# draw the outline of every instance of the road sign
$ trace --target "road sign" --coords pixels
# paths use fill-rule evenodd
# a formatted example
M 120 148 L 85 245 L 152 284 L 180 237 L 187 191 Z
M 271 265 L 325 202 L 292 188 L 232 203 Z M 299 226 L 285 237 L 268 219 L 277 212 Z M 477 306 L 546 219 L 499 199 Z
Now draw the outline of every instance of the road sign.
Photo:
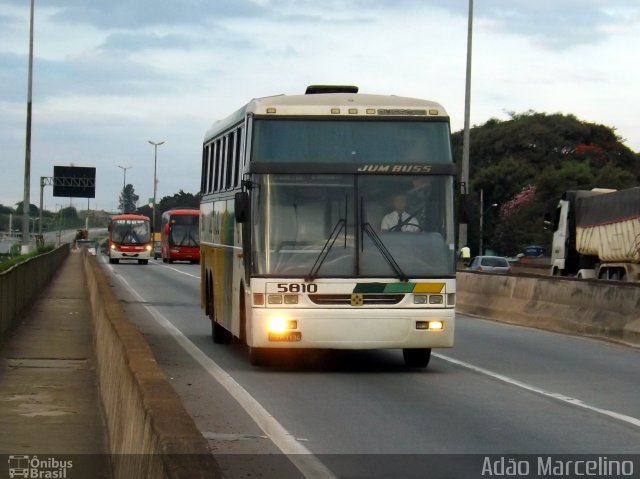
M 91 198 L 95 198 L 95 181 L 96 167 L 59 166 L 54 166 L 53 191 L 53 196 L 58 197 L 68 197 Z

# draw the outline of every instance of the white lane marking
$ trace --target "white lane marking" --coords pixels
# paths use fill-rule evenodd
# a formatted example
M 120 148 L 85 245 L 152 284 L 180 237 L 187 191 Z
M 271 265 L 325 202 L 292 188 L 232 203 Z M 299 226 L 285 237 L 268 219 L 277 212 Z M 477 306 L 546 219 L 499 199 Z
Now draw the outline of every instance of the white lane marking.
M 178 269 L 169 266 L 163 265 L 158 265 L 167 268 L 179 273 L 193 278 L 200 279 L 200 276 L 193 275 L 182 271 Z
M 162 314 L 155 307 L 143 305 L 161 327 L 173 337 L 175 341 L 219 383 L 224 387 L 227 391 L 243 408 L 272 441 L 288 458 L 306 478 L 313 479 L 317 478 L 338 479 L 333 473 L 289 432 L 245 389 L 212 359 L 205 354 Z M 115 275 L 142 304 L 147 301 L 120 275 Z M 114 271 L 112 265 L 106 265 L 110 270 Z
M 570 397 L 560 393 L 551 392 L 493 371 L 488 370 L 463 361 L 458 360 L 451 357 L 433 352 L 433 356 L 451 363 L 509 384 L 537 394 L 547 397 L 612 418 L 640 428 L 640 419 L 588 404 L 579 399 Z

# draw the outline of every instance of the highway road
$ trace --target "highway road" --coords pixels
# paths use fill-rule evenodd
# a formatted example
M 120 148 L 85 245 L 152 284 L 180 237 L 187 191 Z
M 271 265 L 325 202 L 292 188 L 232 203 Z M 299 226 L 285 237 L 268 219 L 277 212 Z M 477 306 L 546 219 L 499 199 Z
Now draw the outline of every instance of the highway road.
M 108 265 L 102 255 L 98 257 L 129 314 L 150 343 L 154 354 L 230 477 L 464 477 L 481 477 L 483 455 L 520 454 L 640 454 L 640 351 L 633 348 L 458 315 L 455 349 L 436 350 L 428 370 L 405 369 L 400 351 L 326 351 L 282 354 L 266 367 L 251 367 L 244 346 L 212 344 L 209 322 L 199 307 L 199 265 L 151 263 L 147 266 L 131 264 Z

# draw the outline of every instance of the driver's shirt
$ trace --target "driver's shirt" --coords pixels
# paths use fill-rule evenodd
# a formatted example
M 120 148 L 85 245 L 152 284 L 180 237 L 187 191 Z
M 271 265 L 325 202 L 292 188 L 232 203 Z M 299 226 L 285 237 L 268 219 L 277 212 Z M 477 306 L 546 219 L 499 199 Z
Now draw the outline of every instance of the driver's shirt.
M 420 231 L 417 218 L 413 217 L 408 213 L 404 212 L 400 214 L 394 211 L 384 216 L 381 222 L 381 231 L 389 231 L 400 223 L 401 223 L 407 220 L 411 217 L 407 224 L 403 225 L 401 228 L 401 232 L 416 232 Z M 393 231 L 399 231 L 397 229 Z

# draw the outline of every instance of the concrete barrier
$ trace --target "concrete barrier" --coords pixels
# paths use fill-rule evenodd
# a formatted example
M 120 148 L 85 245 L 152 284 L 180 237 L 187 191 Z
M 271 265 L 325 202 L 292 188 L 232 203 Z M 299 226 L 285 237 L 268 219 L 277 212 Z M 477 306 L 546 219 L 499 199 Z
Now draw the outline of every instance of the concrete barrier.
M 574 333 L 610 339 L 640 345 L 640 284 L 634 284 L 606 281 L 579 280 L 570 278 L 542 277 L 531 275 L 499 275 L 471 272 L 457 272 L 457 310 L 462 313 L 473 314 L 505 322 L 542 328 L 554 331 Z
M 208 444 L 183 406 L 181 401 L 158 366 L 146 341 L 127 317 L 94 256 L 83 254 L 93 316 L 96 359 L 100 393 L 105 412 L 113 463 L 114 477 L 123 478 L 143 477 L 180 479 L 211 478 L 222 477 L 220 470 L 210 451 Z
M 69 254 L 69 245 L 65 244 L 49 252 L 29 258 L 5 271 L 0 274 L 0 343 L 17 326 L 24 316 L 26 310 L 38 296 L 49 282 L 59 267 Z

